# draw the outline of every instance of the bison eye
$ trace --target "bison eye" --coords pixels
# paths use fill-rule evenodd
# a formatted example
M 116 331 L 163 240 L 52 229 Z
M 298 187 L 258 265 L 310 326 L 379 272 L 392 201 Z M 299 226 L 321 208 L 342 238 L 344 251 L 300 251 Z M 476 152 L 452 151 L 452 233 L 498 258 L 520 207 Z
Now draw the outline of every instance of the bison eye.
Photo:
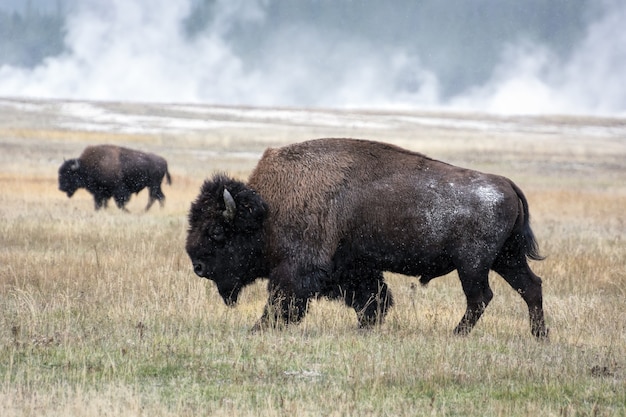
M 218 224 L 209 229 L 209 238 L 215 242 L 220 243 L 224 241 L 225 239 L 225 232 L 223 226 Z

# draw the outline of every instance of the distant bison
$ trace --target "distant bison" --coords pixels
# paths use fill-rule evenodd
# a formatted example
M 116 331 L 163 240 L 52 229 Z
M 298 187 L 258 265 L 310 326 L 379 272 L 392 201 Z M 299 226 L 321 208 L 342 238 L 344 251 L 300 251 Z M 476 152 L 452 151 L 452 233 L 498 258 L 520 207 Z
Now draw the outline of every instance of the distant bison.
M 59 169 L 59 189 L 71 197 L 78 188 L 85 188 L 93 195 L 96 210 L 107 206 L 109 198 L 113 197 L 118 207 L 124 211 L 132 193 L 138 193 L 145 188 L 149 188 L 149 199 L 146 209 L 147 211 L 157 199 L 162 206 L 165 198 L 160 186 L 165 175 L 167 182 L 171 185 L 171 179 L 168 169 L 166 160 L 157 155 L 112 145 L 100 145 L 96 146 L 88 146 L 78 159 L 65 160 Z
M 382 272 L 389 271 L 419 277 L 422 284 L 457 269 L 467 302 L 466 312 L 455 330 L 456 335 L 469 333 L 493 297 L 488 278 L 489 270 L 495 270 L 523 297 L 529 309 L 531 333 L 540 339 L 547 336 L 542 303 L 542 281 L 529 268 L 527 258 L 541 260 L 529 222 L 528 204 L 522 192 L 510 179 L 453 166 L 388 144 L 352 139 L 319 139 L 266 151 L 246 184 L 219 174 L 204 182 L 199 195 L 191 207 L 186 248 L 196 274 L 214 281 L 221 296 L 228 305 L 235 304 L 242 288 L 261 277 L 268 277 L 269 300 L 255 329 L 280 322 L 297 322 L 305 315 L 310 298 L 320 296 L 342 300 L 356 311 L 361 326 L 368 326 L 382 320 L 393 301 Z

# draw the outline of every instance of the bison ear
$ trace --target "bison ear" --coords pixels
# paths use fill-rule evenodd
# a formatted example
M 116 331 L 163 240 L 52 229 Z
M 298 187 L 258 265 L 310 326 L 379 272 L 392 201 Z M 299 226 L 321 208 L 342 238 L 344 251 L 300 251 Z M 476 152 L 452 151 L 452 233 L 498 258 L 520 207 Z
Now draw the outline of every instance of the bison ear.
M 236 204 L 234 199 L 228 190 L 224 187 L 223 197 L 225 205 L 225 209 L 222 213 L 224 217 L 228 222 L 232 222 L 235 216 L 236 210 Z
M 71 166 L 70 164 L 70 169 L 73 170 L 77 170 L 80 166 L 80 161 L 78 159 L 74 159 L 76 160 L 73 160 Z

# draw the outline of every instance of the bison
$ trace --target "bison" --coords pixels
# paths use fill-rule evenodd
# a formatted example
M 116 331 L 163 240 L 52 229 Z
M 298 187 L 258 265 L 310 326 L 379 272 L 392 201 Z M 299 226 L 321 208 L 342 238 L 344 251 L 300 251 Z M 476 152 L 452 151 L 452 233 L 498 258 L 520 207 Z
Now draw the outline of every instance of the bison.
M 355 139 L 318 139 L 275 149 L 267 149 L 246 183 L 218 174 L 203 183 L 199 195 L 190 208 L 186 249 L 196 274 L 214 281 L 226 305 L 234 305 L 241 290 L 259 278 L 267 276 L 269 297 L 262 316 L 254 328 L 299 321 L 306 313 L 309 300 L 319 296 L 342 300 L 356 311 L 360 327 L 381 322 L 394 300 L 384 279 L 383 270 L 418 277 L 422 284 L 456 270 L 466 297 L 466 310 L 454 333 L 469 334 L 493 297 L 488 278 L 490 270 L 497 271 L 521 296 L 528 306 L 532 336 L 547 338 L 542 302 L 542 280 L 529 268 L 528 259 L 542 260 L 530 225 L 527 200 L 517 185 L 507 178 L 458 167 L 389 144 Z
M 78 188 L 85 188 L 93 195 L 95 203 L 95 209 L 106 208 L 109 198 L 113 197 L 118 207 L 126 212 L 125 204 L 130 200 L 131 194 L 138 193 L 145 188 L 149 188 L 149 200 L 145 211 L 148 211 L 156 199 L 162 206 L 165 198 L 161 188 L 163 177 L 167 177 L 167 182 L 171 185 L 171 179 L 165 159 L 156 155 L 114 145 L 99 145 L 97 146 L 88 146 L 83 152 L 79 158 L 66 160 L 59 169 L 59 189 L 71 197 Z

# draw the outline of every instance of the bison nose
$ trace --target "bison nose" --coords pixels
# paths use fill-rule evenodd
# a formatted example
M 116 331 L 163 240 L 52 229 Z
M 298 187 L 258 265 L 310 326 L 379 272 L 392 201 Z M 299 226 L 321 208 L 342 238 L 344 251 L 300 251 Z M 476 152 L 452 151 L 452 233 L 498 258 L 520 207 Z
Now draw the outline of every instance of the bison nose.
M 193 263 L 193 267 L 194 271 L 198 276 L 203 277 L 205 270 L 205 266 L 203 262 L 199 261 L 194 261 Z

